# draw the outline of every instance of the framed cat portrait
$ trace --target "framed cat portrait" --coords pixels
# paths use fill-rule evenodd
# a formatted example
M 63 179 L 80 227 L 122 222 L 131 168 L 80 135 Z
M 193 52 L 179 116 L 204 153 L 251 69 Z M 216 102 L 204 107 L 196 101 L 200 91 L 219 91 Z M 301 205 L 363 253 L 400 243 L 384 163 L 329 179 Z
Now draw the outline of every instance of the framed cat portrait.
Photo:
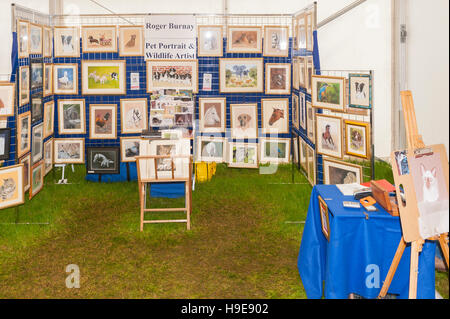
M 18 165 L 10 166 L 0 168 L 0 209 L 16 206 L 20 205 L 24 203 L 24 181 L 23 172 L 24 174 L 23 163 Z

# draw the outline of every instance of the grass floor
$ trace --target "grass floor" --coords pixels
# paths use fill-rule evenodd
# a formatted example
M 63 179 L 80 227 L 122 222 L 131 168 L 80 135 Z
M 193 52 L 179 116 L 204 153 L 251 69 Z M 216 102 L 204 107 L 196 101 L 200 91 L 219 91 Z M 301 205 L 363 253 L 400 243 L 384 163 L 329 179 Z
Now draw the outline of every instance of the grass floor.
M 55 185 L 53 181 L 60 177 L 61 172 L 56 170 L 47 175 L 45 188 L 34 199 L 18 209 L 12 208 L 0 212 L 0 298 L 306 298 L 297 269 L 297 257 L 303 229 L 302 223 L 306 218 L 311 188 L 302 174 L 295 172 L 295 184 L 291 184 L 292 172 L 290 166 L 280 167 L 275 175 L 260 175 L 258 170 L 231 169 L 219 164 L 216 176 L 208 183 L 197 184 L 193 197 L 192 230 L 187 232 L 184 224 L 146 225 L 143 233 L 139 232 L 139 201 L 136 182 L 98 184 L 84 180 L 85 168 L 77 165 L 75 173 L 68 170 L 69 185 Z M 81 274 L 81 289 L 66 289 L 66 267 L 69 263 L 79 265 Z M 184 205 L 184 199 L 151 199 L 152 207 L 176 207 Z M 448 275 L 440 273 L 437 277 L 437 290 L 448 299 Z M 378 165 L 377 172 L 383 173 L 383 177 L 391 181 L 390 168 Z M 179 213 L 165 213 L 163 217 L 181 218 Z

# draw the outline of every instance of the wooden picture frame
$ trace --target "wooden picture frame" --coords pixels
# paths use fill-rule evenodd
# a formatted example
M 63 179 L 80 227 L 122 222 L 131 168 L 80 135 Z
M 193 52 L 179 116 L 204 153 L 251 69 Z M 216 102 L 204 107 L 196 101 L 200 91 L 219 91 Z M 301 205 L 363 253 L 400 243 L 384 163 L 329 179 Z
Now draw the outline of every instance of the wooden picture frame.
M 223 27 L 216 25 L 198 25 L 198 44 L 197 57 L 223 57 Z
M 212 162 L 221 163 L 226 162 L 226 157 L 227 143 L 226 139 L 221 137 L 217 137 L 199 136 L 197 140 L 197 147 L 198 147 L 197 151 L 198 161 L 207 162 Z
M 27 21 L 22 20 L 18 19 L 16 22 L 17 32 L 18 58 L 27 58 L 29 55 L 29 22 Z
M 90 139 L 117 139 L 117 104 L 90 104 L 90 124 L 89 133 Z
M 308 94 L 312 94 L 312 77 L 315 73 L 314 63 L 312 55 L 304 58 L 305 64 L 305 87 Z
M 293 164 L 299 169 L 300 169 L 300 138 L 298 135 L 294 135 L 292 141 L 293 141 L 292 150 L 293 155 L 292 160 Z
M 131 134 L 142 133 L 142 131 L 148 129 L 148 100 L 145 98 L 138 98 L 134 99 L 121 99 L 120 102 L 121 124 L 121 134 Z
M 226 128 L 226 98 L 216 97 L 218 98 L 199 98 L 198 105 L 199 103 L 199 128 L 200 132 L 209 133 L 220 133 L 225 132 Z
M 259 168 L 258 153 L 258 144 L 254 143 L 248 143 L 228 142 L 228 149 L 227 153 L 228 159 L 228 167 L 235 168 Z
M 371 146 L 370 137 L 370 127 L 369 123 L 357 121 L 349 120 L 344 120 L 345 134 L 345 146 L 346 154 L 366 159 L 369 159 L 370 155 L 370 144 Z
M 19 106 L 27 105 L 30 101 L 30 79 L 29 66 L 20 66 L 19 69 Z
M 230 104 L 230 118 L 231 138 L 236 139 L 258 139 L 258 108 L 256 103 L 250 103 L 246 104 Z
M 127 87 L 126 78 L 126 60 L 81 60 L 82 80 L 82 95 L 125 95 Z
M 1 82 L 0 83 L 0 117 L 4 117 L 13 116 L 15 115 L 15 105 L 16 105 L 15 101 L 15 96 L 16 88 L 15 83 Z
M 293 95 L 292 93 L 292 126 L 298 130 L 299 130 L 299 99 L 298 95 L 294 93 Z
M 44 112 L 43 105 L 43 101 L 41 93 L 35 93 L 31 98 L 31 120 L 32 124 L 43 120 Z
M 0 198 L 0 210 L 3 209 L 23 204 L 25 202 L 24 195 L 24 189 L 23 164 L 19 164 L 11 166 L 0 167 L 0 186 L 3 190 L 2 195 Z
M 87 167 L 87 174 L 120 174 L 120 147 L 87 147 L 87 159 L 86 163 Z
M 289 26 L 282 26 L 264 25 L 264 36 L 263 38 L 264 42 L 264 46 L 263 55 L 273 57 L 289 57 Z
M 328 207 L 325 201 L 324 201 L 320 195 L 318 195 L 319 209 L 320 218 L 321 222 L 321 226 L 322 232 L 327 240 L 328 241 L 330 241 L 330 225 Z
M 268 94 L 286 95 L 291 94 L 291 63 L 265 63 L 265 76 L 266 82 L 265 89 L 265 93 Z
M 345 112 L 345 78 L 341 77 L 330 76 L 312 75 L 312 103 L 313 107 L 331 110 L 337 112 Z
M 342 161 L 338 161 L 326 158 L 323 158 L 323 181 L 325 185 L 334 184 L 345 184 L 356 183 L 361 184 L 363 181 L 363 174 L 362 167 L 358 165 L 345 162 Z
M 80 31 L 79 27 L 61 26 L 54 26 L 54 57 L 80 57 Z
M 47 57 L 50 58 L 52 57 L 53 49 L 53 32 L 52 28 L 47 26 L 43 26 L 43 57 Z
M 260 154 L 259 160 L 261 164 L 269 163 L 273 163 L 277 164 L 288 163 L 290 162 L 290 138 L 260 138 L 259 140 L 260 146 L 259 144 Z
M 307 131 L 307 118 L 306 101 L 306 97 L 305 93 L 301 92 L 299 94 L 299 110 L 300 128 L 301 128 L 306 131 Z
M 86 134 L 86 121 L 85 110 L 86 108 L 84 99 L 58 99 L 58 132 L 60 135 L 71 134 L 69 135 L 78 134 Z
M 11 128 L 0 128 L 0 160 L 9 160 L 10 154 L 11 134 Z
M 41 89 L 43 86 L 44 71 L 43 64 L 43 59 L 41 58 L 37 58 L 35 59 L 30 59 L 30 86 L 31 90 L 37 89 Z
M 43 123 L 41 123 L 31 128 L 33 129 L 32 130 L 31 140 L 32 144 L 31 149 L 32 163 L 34 164 L 42 160 L 43 156 L 43 144 L 44 138 L 43 136 L 44 132 Z
M 136 161 L 135 157 L 140 155 L 140 144 L 141 138 L 139 137 L 121 137 L 120 140 L 121 158 L 121 162 L 134 162 Z
M 84 150 L 85 138 L 54 138 L 54 164 L 84 164 L 85 160 L 84 159 L 85 154 Z
M 299 151 L 300 157 L 299 155 L 300 161 L 299 159 L 300 165 L 300 166 L 306 174 L 307 177 L 308 167 L 308 154 L 307 143 L 299 136 L 300 143 L 299 147 Z
M 264 62 L 263 58 L 219 58 L 219 73 L 220 82 L 219 89 L 220 93 L 255 93 L 264 92 L 264 67 L 263 69 Z
M 349 75 L 349 80 L 348 78 L 349 88 L 348 95 L 349 101 L 348 106 L 354 108 L 372 109 L 372 80 L 371 75 L 367 74 L 357 74 L 353 73 Z
M 44 103 L 44 113 L 43 117 L 44 129 L 44 139 L 54 134 L 54 123 L 55 105 L 53 100 Z
M 300 88 L 300 69 L 299 65 L 300 61 L 299 57 L 294 57 L 292 60 L 292 87 L 297 90 L 301 89 Z
M 298 57 L 298 65 L 299 71 L 298 69 L 299 77 L 299 87 L 307 89 L 308 85 L 307 84 L 306 78 L 307 80 L 307 58 L 305 57 Z
M 16 148 L 17 156 L 20 157 L 29 152 L 31 148 L 31 112 L 27 111 L 18 115 L 17 124 L 17 143 Z
M 289 98 L 281 98 L 279 99 L 261 99 L 261 133 L 266 134 L 289 134 L 289 125 L 290 121 L 289 110 Z
M 313 35 L 314 27 L 314 19 L 313 14 L 314 13 L 310 12 L 305 15 L 306 29 L 306 50 L 309 51 L 313 51 L 314 49 L 314 39 Z
M 117 29 L 115 25 L 91 25 L 87 26 L 81 26 L 82 48 L 82 53 L 117 53 Z
M 343 126 L 341 117 L 334 116 L 321 114 L 316 114 L 316 135 L 317 139 L 316 144 L 316 149 L 318 154 L 334 157 L 339 159 L 343 159 L 344 151 Z
M 227 53 L 262 53 L 262 27 L 256 26 L 236 26 L 228 26 L 227 31 Z
M 35 196 L 43 189 L 44 183 L 44 163 L 42 159 L 40 162 L 34 164 L 31 169 L 30 176 L 30 183 L 29 200 L 30 200 Z
M 313 186 L 316 184 L 316 177 L 317 179 L 316 170 L 316 153 L 315 151 L 309 144 L 305 143 L 306 144 L 307 170 L 307 178 L 310 184 Z
M 31 185 L 30 181 L 31 175 L 31 155 L 29 152 L 28 154 L 23 156 L 24 157 L 19 158 L 19 164 L 22 164 L 23 166 L 23 185 L 24 193 L 29 190 L 29 189 Z
M 44 62 L 43 69 L 43 96 L 45 97 L 53 95 L 53 64 L 45 63 Z
M 198 60 L 146 60 L 147 74 L 147 93 L 151 93 L 154 91 L 161 89 L 168 89 L 191 90 L 195 93 L 198 93 Z M 184 78 L 181 83 L 175 80 L 176 77 Z
M 145 44 L 144 37 L 144 25 L 133 25 L 129 26 L 118 26 L 119 40 L 119 56 L 144 56 L 144 48 Z
M 53 64 L 53 93 L 56 95 L 78 95 L 78 64 Z
M 306 17 L 305 13 L 302 13 L 297 16 L 296 20 L 297 22 L 296 27 L 297 35 L 296 42 L 296 46 L 297 50 L 306 49 L 307 36 L 307 32 Z
M 49 138 L 44 144 L 44 176 L 48 174 L 53 168 L 53 158 L 54 154 L 53 147 L 53 138 Z
M 314 144 L 315 144 L 315 138 L 316 140 L 315 131 L 315 120 L 316 112 L 314 108 L 312 106 L 311 102 L 307 101 L 306 102 L 306 109 L 307 129 L 307 136 L 310 141 Z
M 33 23 L 30 23 L 29 34 L 29 44 L 30 42 L 29 50 L 29 54 L 35 54 L 42 55 L 43 51 L 43 30 L 41 25 Z

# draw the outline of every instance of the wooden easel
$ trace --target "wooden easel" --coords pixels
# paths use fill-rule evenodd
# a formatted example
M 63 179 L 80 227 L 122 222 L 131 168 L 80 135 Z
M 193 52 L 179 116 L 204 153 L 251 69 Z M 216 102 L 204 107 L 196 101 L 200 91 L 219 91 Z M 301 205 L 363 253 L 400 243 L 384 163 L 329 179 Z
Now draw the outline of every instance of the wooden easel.
M 418 132 L 417 124 L 413 101 L 412 95 L 410 91 L 402 91 L 401 96 L 408 146 L 408 151 L 425 147 L 422 137 Z M 425 240 L 419 237 L 407 241 L 411 243 L 410 280 L 409 289 L 409 299 L 415 299 L 417 296 L 418 260 L 419 260 L 419 255 L 422 250 Z M 407 243 L 403 234 L 400 242 L 378 298 L 380 299 L 385 297 L 387 293 L 400 261 L 407 244 Z M 431 238 L 427 238 L 427 240 L 439 240 L 448 269 L 449 263 L 448 232 Z M 398 192 L 397 197 L 399 205 L 400 207 L 402 200 Z M 402 227 L 404 234 L 405 232 L 403 224 L 402 223 Z

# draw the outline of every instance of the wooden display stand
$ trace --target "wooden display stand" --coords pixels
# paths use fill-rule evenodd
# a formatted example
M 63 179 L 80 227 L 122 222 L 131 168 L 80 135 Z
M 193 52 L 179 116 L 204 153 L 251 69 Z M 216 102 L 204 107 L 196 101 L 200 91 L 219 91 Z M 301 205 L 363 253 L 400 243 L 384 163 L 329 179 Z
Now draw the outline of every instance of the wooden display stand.
M 419 231 L 419 216 L 417 204 L 417 199 L 414 190 L 412 176 L 408 175 L 400 175 L 394 167 L 395 159 L 392 154 L 393 172 L 396 185 L 396 193 L 399 208 L 403 234 L 386 278 L 378 298 L 385 298 L 400 261 L 407 244 L 411 243 L 410 279 L 409 290 L 409 298 L 414 300 L 417 296 L 417 288 L 418 266 L 419 255 L 422 249 L 425 240 L 439 240 L 447 266 L 448 268 L 449 262 L 448 233 L 444 233 L 434 237 L 425 239 L 421 238 Z M 425 148 L 421 135 L 419 135 L 417 125 L 412 95 L 410 91 L 402 91 L 401 96 L 406 128 L 408 147 L 408 153 L 414 154 L 414 150 Z M 438 145 L 429 147 L 434 152 L 439 152 L 442 156 L 444 175 L 446 179 L 446 185 L 448 189 L 449 172 L 445 149 L 444 145 Z M 400 194 L 400 185 L 404 185 L 404 190 L 407 202 L 403 204 L 403 200 Z

